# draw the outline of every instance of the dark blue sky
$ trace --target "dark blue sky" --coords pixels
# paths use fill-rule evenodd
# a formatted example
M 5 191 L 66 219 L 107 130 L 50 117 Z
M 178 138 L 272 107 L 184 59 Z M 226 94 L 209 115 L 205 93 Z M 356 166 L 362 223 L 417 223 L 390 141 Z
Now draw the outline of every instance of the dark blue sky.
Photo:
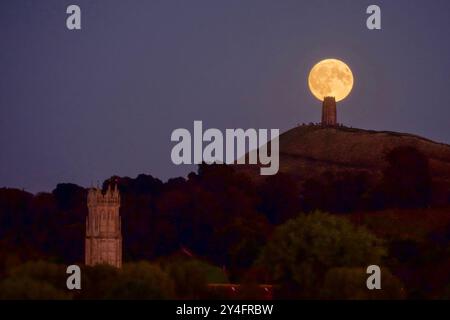
M 72 182 L 85 186 L 114 174 L 133 177 L 140 173 L 148 173 L 163 179 L 186 174 L 192 167 L 175 167 L 170 161 L 170 135 L 175 128 L 192 128 L 193 120 L 203 120 L 204 127 L 229 128 L 279 128 L 284 131 L 302 122 L 319 122 L 321 107 L 308 91 L 306 79 L 310 68 L 322 58 L 340 58 L 351 67 L 356 79 L 352 95 L 338 105 L 339 121 L 354 127 L 415 133 L 445 143 L 450 143 L 450 0 L 417 1 L 409 0 L 370 1 L 230 0 L 150 0 L 102 0 L 45 1 L 1 0 L 0 9 L 0 186 L 17 187 L 32 191 L 51 191 L 58 182 Z M 66 6 L 77 3 L 82 9 L 82 31 L 69 32 L 65 27 Z M 378 4 L 382 10 L 382 31 L 369 31 L 365 25 L 368 4 Z

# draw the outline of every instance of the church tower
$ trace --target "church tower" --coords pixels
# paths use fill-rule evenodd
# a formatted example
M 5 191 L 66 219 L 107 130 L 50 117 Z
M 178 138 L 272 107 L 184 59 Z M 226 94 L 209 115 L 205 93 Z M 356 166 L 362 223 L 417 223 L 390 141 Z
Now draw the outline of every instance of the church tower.
M 85 264 L 89 266 L 100 264 L 107 264 L 121 269 L 122 263 L 122 246 L 121 221 L 119 212 L 120 202 L 120 196 L 116 185 L 112 190 L 110 185 L 107 191 L 104 195 L 101 190 L 96 188 L 90 189 L 88 193 L 88 215 L 86 221 L 85 256 Z
M 337 119 L 336 102 L 334 97 L 325 97 L 323 102 L 322 113 L 322 120 L 321 124 L 325 126 L 335 126 L 337 123 Z

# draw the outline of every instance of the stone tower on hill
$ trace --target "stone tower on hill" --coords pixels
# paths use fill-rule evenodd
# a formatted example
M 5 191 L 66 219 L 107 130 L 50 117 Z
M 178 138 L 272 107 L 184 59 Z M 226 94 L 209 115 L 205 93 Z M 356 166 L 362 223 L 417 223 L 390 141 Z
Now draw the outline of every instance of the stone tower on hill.
M 325 97 L 324 102 L 323 100 L 322 115 L 322 120 L 321 124 L 325 126 L 335 126 L 337 123 L 337 119 L 336 102 L 334 97 Z
M 122 263 L 122 246 L 121 221 L 119 212 L 120 202 L 120 196 L 116 185 L 112 191 L 110 185 L 107 191 L 104 195 L 101 190 L 94 188 L 89 190 L 88 197 L 88 208 L 89 212 L 86 221 L 85 256 L 85 264 L 89 266 L 100 264 L 107 264 L 121 269 Z

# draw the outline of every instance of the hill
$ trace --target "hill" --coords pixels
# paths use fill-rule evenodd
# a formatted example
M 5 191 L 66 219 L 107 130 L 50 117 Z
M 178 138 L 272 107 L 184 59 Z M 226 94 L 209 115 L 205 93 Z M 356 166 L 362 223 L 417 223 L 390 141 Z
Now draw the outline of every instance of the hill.
M 442 144 L 414 135 L 394 132 L 380 131 L 373 131 L 341 127 L 301 126 L 280 135 L 280 172 L 288 172 L 292 174 L 305 176 L 325 170 L 365 170 L 373 173 L 382 170 L 385 165 L 385 155 L 398 146 L 413 146 L 428 158 L 433 178 L 450 181 L 450 145 Z
M 398 147 L 409 146 L 418 149 L 428 160 L 433 184 L 450 191 L 450 145 L 435 142 L 419 136 L 403 133 L 384 131 L 376 131 L 342 127 L 327 127 L 316 125 L 303 125 L 292 129 L 280 135 L 280 167 L 279 172 L 290 174 L 299 181 L 319 177 L 326 172 L 331 172 L 335 174 L 363 172 L 374 179 L 379 178 L 386 165 L 386 154 Z M 263 179 L 259 174 L 258 166 L 246 165 L 240 165 L 235 168 L 246 173 L 257 181 Z

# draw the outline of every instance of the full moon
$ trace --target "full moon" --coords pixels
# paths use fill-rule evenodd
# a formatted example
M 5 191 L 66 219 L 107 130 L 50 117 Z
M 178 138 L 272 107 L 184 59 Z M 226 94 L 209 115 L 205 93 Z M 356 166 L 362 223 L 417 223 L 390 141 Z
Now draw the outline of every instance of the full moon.
M 353 75 L 348 65 L 341 61 L 336 59 L 328 59 L 318 62 L 311 70 L 308 79 L 309 88 L 314 96 L 321 101 L 323 101 L 325 97 L 334 97 L 336 101 L 340 101 L 347 97 L 352 90 L 354 81 Z

